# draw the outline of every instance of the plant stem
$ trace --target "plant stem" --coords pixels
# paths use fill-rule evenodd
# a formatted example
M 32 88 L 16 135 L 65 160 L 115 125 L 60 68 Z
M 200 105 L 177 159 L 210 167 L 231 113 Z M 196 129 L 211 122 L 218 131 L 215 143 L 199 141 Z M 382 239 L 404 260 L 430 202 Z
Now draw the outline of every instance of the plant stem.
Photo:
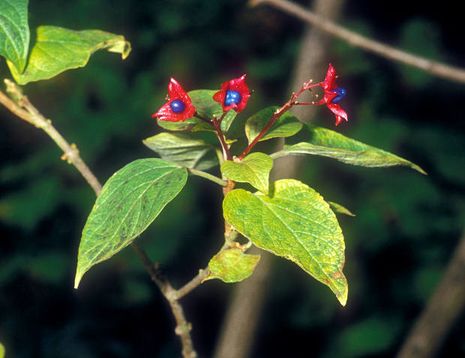
M 78 148 L 75 144 L 69 144 L 53 125 L 50 119 L 46 119 L 31 103 L 26 96 L 22 95 L 20 88 L 15 84 L 9 80 L 5 80 L 7 91 L 17 102 L 14 101 L 0 91 L 0 102 L 13 113 L 20 118 L 42 130 L 54 141 L 63 152 L 61 159 L 66 161 L 77 169 L 98 196 L 102 187 L 98 180 L 80 156 Z
M 188 171 L 192 174 L 197 176 L 202 177 L 215 183 L 223 187 L 227 185 L 227 181 L 226 181 L 211 174 L 206 172 L 191 168 L 188 168 Z
M 229 148 L 229 146 L 227 145 L 225 137 L 223 131 L 221 130 L 220 121 L 219 121 L 215 118 L 213 118 L 211 122 L 215 130 L 218 139 L 222 148 L 223 152 L 223 156 L 225 160 L 231 160 L 232 158 Z M 223 118 L 222 116 L 221 119 Z
M 101 191 L 102 187 L 100 183 L 96 177 L 80 156 L 76 145 L 68 143 L 52 124 L 51 120 L 45 118 L 22 93 L 20 87 L 11 81 L 5 80 L 7 91 L 14 99 L 9 98 L 6 94 L 0 91 L 0 103 L 18 117 L 23 120 L 43 130 L 63 151 L 62 159 L 75 167 L 98 196 Z M 159 288 L 163 295 L 170 305 L 171 311 L 176 321 L 176 326 L 175 333 L 181 338 L 183 358 L 195 358 L 197 355 L 193 347 L 192 340 L 190 335 L 191 325 L 186 319 L 182 307 L 178 301 L 178 291 L 174 289 L 168 281 L 162 278 L 157 269 L 143 249 L 133 242 L 131 245 L 141 260 L 152 280 Z M 203 277 L 199 274 L 203 271 L 208 274 L 207 270 L 201 270 L 198 275 L 181 289 L 181 297 L 185 295 L 201 284 Z M 221 185 L 228 185 L 225 181 L 203 172 L 197 171 L 215 178 L 215 181 Z
M 178 292 L 171 285 L 171 284 L 162 277 L 157 266 L 153 264 L 151 260 L 145 252 L 136 244 L 133 245 L 135 251 L 140 258 L 145 268 L 153 282 L 157 285 L 163 295 L 169 304 L 176 322 L 175 333 L 180 337 L 182 344 L 182 353 L 184 358 L 194 358 L 198 356 L 194 350 L 190 332 L 192 328 L 190 323 L 186 320 L 182 306 L 178 301 Z
M 204 280 L 209 274 L 210 272 L 208 268 L 204 268 L 206 269 L 201 269 L 197 275 L 182 287 L 176 290 L 176 299 L 180 299 L 185 296 L 201 284 Z
M 285 104 L 275 111 L 270 119 L 267 123 L 253 140 L 244 150 L 239 156 L 238 159 L 241 160 L 248 154 L 259 141 L 271 128 L 281 116 L 292 108 L 293 106 L 302 104 L 297 101 L 298 97 L 304 92 L 320 85 L 320 83 L 312 83 L 312 80 L 304 83 L 300 89 L 296 92 L 292 93 L 291 97 Z

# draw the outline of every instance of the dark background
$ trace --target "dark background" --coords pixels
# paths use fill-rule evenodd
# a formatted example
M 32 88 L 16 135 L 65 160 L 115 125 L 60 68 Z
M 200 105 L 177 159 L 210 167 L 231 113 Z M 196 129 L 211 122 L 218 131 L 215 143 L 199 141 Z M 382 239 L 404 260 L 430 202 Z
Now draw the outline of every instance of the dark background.
M 276 259 L 254 348 L 253 357 L 392 357 L 438 282 L 458 240 L 465 222 L 465 123 L 461 105 L 465 102 L 465 86 L 439 79 L 352 48 L 335 39 L 327 57 L 338 69 L 341 84 L 349 90 L 345 105 L 351 120 L 337 128 L 342 133 L 398 154 L 419 164 L 430 174 L 426 177 L 404 168 L 370 169 L 346 166 L 328 159 L 307 158 L 300 178 L 328 198 L 349 207 L 357 217 L 340 219 L 347 243 L 345 271 L 349 281 L 349 299 L 346 308 L 340 307 L 332 293 L 291 263 Z M 203 0 L 151 1 L 30 0 L 30 21 L 32 30 L 43 23 L 76 29 L 97 28 L 125 35 L 132 42 L 133 52 L 125 62 L 111 54 L 97 53 L 86 68 L 65 73 L 52 80 L 27 85 L 25 91 L 35 105 L 50 119 L 68 140 L 78 143 L 82 156 L 102 181 L 134 159 L 153 155 L 140 141 L 160 131 L 150 116 L 163 102 L 169 77 L 174 76 L 187 88 L 217 88 L 222 81 L 246 73 L 254 93 L 244 117 L 267 105 L 284 102 L 304 27 L 299 21 L 269 8 L 250 9 L 244 1 Z M 77 292 L 72 287 L 80 232 L 95 199 L 92 191 L 73 168 L 59 160 L 61 153 L 43 133 L 16 118 L 0 107 L 0 340 L 6 347 L 8 357 L 178 357 L 180 349 L 168 308 L 130 249 L 91 270 Z M 359 32 L 425 56 L 461 66 L 465 58 L 460 2 L 390 1 L 347 0 L 339 23 Z M 193 177 L 179 197 L 169 205 L 139 241 L 177 286 L 193 276 L 221 245 L 221 223 L 218 217 L 222 195 L 213 184 Z M 211 356 L 233 285 L 209 281 L 184 300 L 187 317 L 194 324 L 193 340 L 202 358 Z M 465 356 L 465 319 L 460 317 L 441 350 L 442 356 Z M 326 109 L 318 112 L 314 122 L 333 129 L 333 117 Z M 9 76 L 3 60 L 0 66 L 1 77 Z M 309 77 L 321 80 L 325 73 L 310 73 Z

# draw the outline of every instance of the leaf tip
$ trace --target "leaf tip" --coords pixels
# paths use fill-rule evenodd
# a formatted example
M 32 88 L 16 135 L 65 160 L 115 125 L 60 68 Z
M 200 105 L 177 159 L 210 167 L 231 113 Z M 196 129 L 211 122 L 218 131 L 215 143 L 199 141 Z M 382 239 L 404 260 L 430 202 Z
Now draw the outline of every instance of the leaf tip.
M 348 297 L 348 285 L 346 284 L 342 292 L 338 292 L 336 295 L 337 298 L 340 304 L 344 307 L 346 306 Z
M 130 54 L 132 50 L 132 47 L 129 41 L 126 41 L 125 40 L 123 49 L 121 53 L 122 59 L 125 60 Z
M 88 270 L 83 270 L 78 266 L 77 270 L 76 271 L 75 279 L 74 284 L 74 289 L 78 289 L 83 276 L 87 271 Z
M 78 289 L 82 276 L 83 275 L 78 272 L 76 275 L 74 285 L 74 289 Z
M 423 169 L 419 166 L 415 164 L 412 163 L 412 164 L 411 168 L 415 170 L 421 174 L 427 176 L 428 176 L 428 173 Z

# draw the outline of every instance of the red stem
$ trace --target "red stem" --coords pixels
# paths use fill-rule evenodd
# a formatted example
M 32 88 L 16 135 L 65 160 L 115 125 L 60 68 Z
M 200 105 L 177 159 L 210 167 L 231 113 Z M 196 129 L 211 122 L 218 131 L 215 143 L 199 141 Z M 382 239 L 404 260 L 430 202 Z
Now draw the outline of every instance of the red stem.
M 226 160 L 232 160 L 232 156 L 229 149 L 229 146 L 227 145 L 225 137 L 220 125 L 222 120 L 224 116 L 224 113 L 223 116 L 218 120 L 215 118 L 212 119 L 212 124 L 215 130 L 218 139 L 221 145 L 223 151 L 223 155 Z
M 306 105 L 307 103 L 299 103 L 297 100 L 300 95 L 304 92 L 310 89 L 321 85 L 321 82 L 313 84 L 310 80 L 309 82 L 305 82 L 299 90 L 299 91 L 293 93 L 288 101 L 282 106 L 277 110 L 274 113 L 268 122 L 263 128 L 260 132 L 238 157 L 239 160 L 242 160 L 253 148 L 275 123 L 280 117 L 294 106 L 297 105 Z M 308 103 L 308 105 L 311 105 L 315 103 Z

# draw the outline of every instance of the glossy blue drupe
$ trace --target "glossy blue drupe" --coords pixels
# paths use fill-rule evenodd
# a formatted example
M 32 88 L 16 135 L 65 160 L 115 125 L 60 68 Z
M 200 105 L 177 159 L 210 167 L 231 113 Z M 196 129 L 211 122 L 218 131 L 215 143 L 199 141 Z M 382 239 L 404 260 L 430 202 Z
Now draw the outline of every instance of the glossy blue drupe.
M 340 87 L 337 88 L 332 91 L 337 95 L 331 102 L 336 104 L 340 102 L 346 95 L 346 91 L 344 88 Z
M 237 91 L 231 90 L 227 90 L 225 99 L 224 104 L 227 106 L 229 106 L 233 104 L 238 104 L 241 102 L 242 98 L 241 94 Z
M 171 101 L 170 106 L 171 110 L 175 113 L 182 113 L 185 109 L 185 104 L 182 100 L 178 99 Z

